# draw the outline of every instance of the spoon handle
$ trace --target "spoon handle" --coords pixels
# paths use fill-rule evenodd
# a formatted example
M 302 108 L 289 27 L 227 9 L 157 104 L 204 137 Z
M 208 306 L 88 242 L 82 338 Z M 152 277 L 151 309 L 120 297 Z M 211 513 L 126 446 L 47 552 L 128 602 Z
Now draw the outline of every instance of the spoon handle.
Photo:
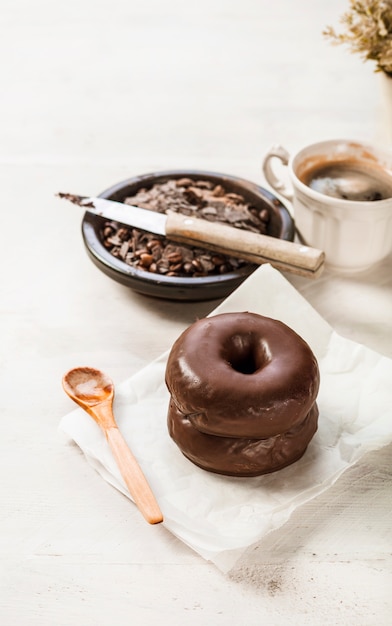
M 156 524 L 163 521 L 163 517 L 158 504 L 142 471 L 137 461 L 130 450 L 121 433 L 117 427 L 110 427 L 105 429 L 106 437 L 128 489 L 135 503 L 149 524 Z

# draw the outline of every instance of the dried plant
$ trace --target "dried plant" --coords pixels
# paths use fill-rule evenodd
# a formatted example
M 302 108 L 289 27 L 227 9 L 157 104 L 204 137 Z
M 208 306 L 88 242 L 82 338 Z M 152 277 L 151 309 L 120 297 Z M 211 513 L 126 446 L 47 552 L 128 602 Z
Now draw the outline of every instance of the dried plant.
M 343 33 L 337 33 L 333 27 L 329 26 L 323 31 L 323 35 L 331 40 L 335 45 L 346 44 L 351 52 L 359 55 L 365 60 L 371 60 L 376 62 L 376 71 L 382 71 L 392 75 L 392 0 L 350 0 L 350 9 L 341 16 L 340 22 L 345 28 Z

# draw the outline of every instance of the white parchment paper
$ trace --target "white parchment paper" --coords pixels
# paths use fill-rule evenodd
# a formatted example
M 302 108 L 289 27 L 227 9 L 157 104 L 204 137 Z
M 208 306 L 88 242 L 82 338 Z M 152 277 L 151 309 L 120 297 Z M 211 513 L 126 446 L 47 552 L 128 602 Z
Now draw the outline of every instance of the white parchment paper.
M 275 473 L 255 478 L 236 478 L 214 475 L 195 466 L 184 457 L 167 433 L 166 418 L 169 396 L 164 383 L 164 372 L 168 352 L 120 385 L 116 385 L 115 414 L 118 424 L 148 479 L 164 514 L 164 524 L 172 533 L 205 558 L 214 562 L 223 570 L 229 570 L 246 549 L 285 523 L 296 508 L 328 489 L 346 469 L 367 452 L 392 442 L 392 361 L 365 347 L 339 336 L 333 330 L 281 274 L 270 266 L 264 265 L 259 268 L 211 314 L 240 311 L 251 311 L 280 320 L 289 325 L 309 343 L 319 362 L 321 381 L 318 403 L 320 414 L 318 431 L 303 458 L 293 465 Z M 60 430 L 79 445 L 88 461 L 106 481 L 130 497 L 108 447 L 105 437 L 92 419 L 79 408 L 61 419 Z

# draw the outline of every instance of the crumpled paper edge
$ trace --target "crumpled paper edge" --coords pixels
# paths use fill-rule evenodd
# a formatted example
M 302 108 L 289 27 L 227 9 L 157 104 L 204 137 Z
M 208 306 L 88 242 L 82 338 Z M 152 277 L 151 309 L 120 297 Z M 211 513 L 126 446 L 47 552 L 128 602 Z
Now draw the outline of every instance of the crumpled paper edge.
M 219 536 L 199 519 L 195 520 L 180 511 L 163 490 L 153 471 L 159 471 L 152 459 L 143 459 L 143 450 L 137 451 L 137 439 L 132 435 L 132 448 L 135 453 L 140 452 L 139 461 L 157 497 L 165 516 L 164 525 L 176 536 L 206 559 L 213 561 L 223 572 L 231 569 L 246 549 L 286 523 L 294 510 L 329 489 L 347 468 L 357 462 L 362 455 L 389 443 L 392 439 L 391 412 L 386 402 L 392 373 L 392 361 L 361 345 L 340 337 L 280 273 L 269 266 L 262 266 L 209 315 L 226 312 L 248 310 L 279 319 L 289 325 L 309 343 L 318 358 L 322 375 L 318 402 L 321 415 L 331 414 L 331 399 L 328 395 L 327 379 L 339 379 L 341 364 L 339 356 L 343 351 L 351 357 L 345 361 L 346 376 L 362 367 L 364 376 L 363 387 L 353 397 L 353 406 L 328 433 L 327 446 L 323 442 L 322 423 L 305 456 L 299 462 L 274 474 L 249 480 L 262 485 L 278 479 L 285 483 L 298 476 L 302 467 L 318 458 L 319 463 L 324 453 L 328 464 L 336 465 L 335 471 L 325 470 L 326 475 L 322 483 L 307 484 L 304 489 L 296 489 L 270 512 L 269 520 L 258 519 L 251 532 L 247 532 L 245 541 L 241 541 L 241 523 L 238 529 L 238 537 Z M 59 429 L 80 445 L 88 461 L 105 480 L 125 495 L 130 497 L 112 457 L 103 434 L 90 418 L 79 409 L 62 419 Z M 130 388 L 138 396 L 134 399 L 137 405 L 142 399 L 143 393 L 152 394 L 145 381 L 153 381 L 166 413 L 168 395 L 164 385 L 164 369 L 169 350 L 116 388 L 116 417 L 121 411 L 121 403 L 129 404 Z M 369 396 L 377 403 L 377 418 L 369 423 L 367 416 L 367 402 L 357 418 L 363 422 L 361 436 L 358 440 L 357 423 L 353 416 L 361 401 Z M 233 485 L 240 480 L 210 474 L 192 465 L 192 471 L 202 475 L 204 481 L 224 484 L 229 480 Z M 189 470 L 189 464 L 169 438 L 168 451 Z M 255 516 L 252 507 L 244 513 L 244 523 L 246 527 L 246 516 Z M 369 378 L 369 372 L 376 370 L 376 375 Z M 263 285 L 265 289 L 267 298 L 263 298 Z M 91 445 L 86 445 L 86 437 Z

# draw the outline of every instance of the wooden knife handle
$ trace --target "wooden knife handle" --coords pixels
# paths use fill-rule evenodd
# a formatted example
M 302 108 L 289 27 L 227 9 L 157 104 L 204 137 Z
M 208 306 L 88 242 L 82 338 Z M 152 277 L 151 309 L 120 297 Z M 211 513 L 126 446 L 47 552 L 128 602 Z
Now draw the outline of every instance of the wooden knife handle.
M 169 239 L 179 242 L 203 247 L 257 264 L 269 263 L 278 269 L 291 272 L 305 276 L 318 277 L 323 269 L 325 257 L 324 252 L 314 248 L 265 235 L 258 234 L 218 223 L 183 215 L 173 212 L 167 212 L 166 234 Z

